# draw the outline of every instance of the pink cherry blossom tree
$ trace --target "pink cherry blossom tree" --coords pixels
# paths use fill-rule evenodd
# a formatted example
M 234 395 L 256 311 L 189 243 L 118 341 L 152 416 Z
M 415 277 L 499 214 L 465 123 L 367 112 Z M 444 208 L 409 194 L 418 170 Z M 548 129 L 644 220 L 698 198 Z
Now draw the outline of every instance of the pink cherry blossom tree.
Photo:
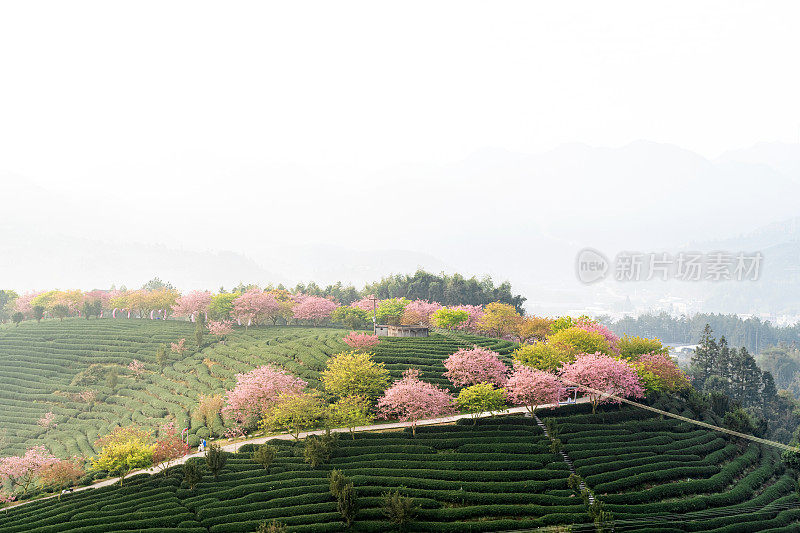
M 274 295 L 268 292 L 264 292 L 257 288 L 254 288 L 243 293 L 232 301 L 231 316 L 241 325 L 249 326 L 263 323 L 264 321 L 272 318 L 275 314 L 280 312 L 281 308 Z
M 366 334 L 360 334 L 354 331 L 343 338 L 343 341 L 349 346 L 357 350 L 363 350 L 365 351 L 379 344 L 379 337 L 376 335 Z
M 350 304 L 351 307 L 357 308 L 371 313 L 373 310 L 373 301 L 374 295 L 369 295 L 361 299 Z M 380 306 L 381 300 L 377 298 L 374 302 L 375 310 Z
M 171 343 L 171 350 L 172 352 L 182 356 L 187 350 L 186 343 L 186 339 L 182 338 L 178 343 Z
M 538 406 L 549 404 L 557 405 L 566 395 L 566 389 L 558 378 L 553 374 L 524 365 L 516 365 L 513 372 L 506 385 L 509 400 L 514 404 L 526 406 L 532 415 Z
M 594 354 L 582 354 L 577 356 L 575 361 L 564 365 L 560 373 L 560 377 L 565 384 L 578 386 L 580 391 L 588 394 L 594 413 L 599 403 L 622 403 L 617 399 L 606 396 L 610 394 L 619 397 L 630 397 L 639 398 L 643 396 L 644 390 L 634 369 L 625 362 L 598 352 Z
M 206 313 L 211 302 L 212 294 L 208 291 L 193 291 L 181 296 L 180 296 L 172 307 L 172 314 L 176 316 L 187 316 L 193 319 L 198 315 Z
M 306 388 L 307 382 L 282 370 L 268 365 L 264 365 L 253 370 L 236 376 L 237 382 L 234 389 L 227 391 L 226 404 L 222 411 L 223 415 L 247 427 L 254 426 L 263 413 L 271 407 L 281 393 L 292 393 L 299 394 Z
M 444 361 L 444 365 L 447 370 L 444 374 L 455 386 L 460 387 L 471 385 L 483 382 L 490 382 L 502 387 L 507 382 L 509 369 L 500 359 L 498 354 L 488 349 L 474 345 L 473 349 L 461 349 L 451 355 Z
M 429 418 L 451 414 L 455 411 L 453 396 L 446 391 L 432 384 L 419 380 L 419 369 L 408 369 L 401 380 L 395 381 L 392 385 L 377 402 L 378 415 L 385 419 L 395 417 L 403 421 L 411 421 L 412 434 L 415 435 L 416 425 L 420 419 Z
M 127 367 L 130 372 L 134 375 L 135 379 L 138 380 L 145 371 L 144 365 L 141 361 L 134 359 Z
M 601 334 L 604 337 L 610 348 L 613 352 L 618 353 L 618 345 L 620 338 L 616 335 L 607 327 L 590 319 L 582 318 L 575 323 L 575 327 L 587 331 Z
M 300 320 L 307 320 L 311 321 L 317 326 L 320 322 L 329 318 L 334 310 L 340 306 L 337 303 L 322 297 L 310 296 L 306 295 L 298 300 L 293 309 L 293 318 Z
M 32 292 L 24 294 L 18 297 L 14 302 L 14 307 L 15 311 L 21 312 L 25 317 L 31 318 L 33 315 L 32 300 L 44 293 L 41 291 L 36 292 Z
M 210 333 L 214 335 L 222 337 L 233 332 L 232 322 L 228 320 L 221 321 L 210 321 L 207 323 L 207 327 Z
M 454 327 L 455 329 L 464 331 L 473 332 L 473 333 L 478 331 L 481 320 L 485 314 L 485 312 L 482 306 L 468 305 L 451 306 L 450 309 L 460 309 L 466 311 L 468 314 L 468 319 Z
M 6 481 L 12 490 L 20 489 L 22 494 L 26 494 L 29 488 L 40 475 L 44 468 L 57 462 L 59 460 L 44 449 L 42 445 L 30 448 L 21 456 L 13 456 L 0 459 L 0 478 Z
M 38 425 L 46 429 L 48 429 L 57 425 L 55 422 L 55 414 L 51 411 L 41 417 L 38 421 Z
M 414 300 L 406 305 L 402 321 L 405 324 L 420 324 L 430 326 L 431 324 L 431 315 L 443 307 L 437 302 L 430 302 L 426 300 Z

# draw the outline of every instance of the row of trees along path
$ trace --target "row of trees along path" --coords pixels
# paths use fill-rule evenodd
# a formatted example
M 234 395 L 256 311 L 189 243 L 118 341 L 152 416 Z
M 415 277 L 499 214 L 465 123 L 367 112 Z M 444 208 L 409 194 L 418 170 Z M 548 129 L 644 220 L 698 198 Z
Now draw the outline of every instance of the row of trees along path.
M 400 429 L 411 427 L 414 422 L 418 426 L 436 425 L 456 422 L 461 419 L 473 418 L 477 416 L 473 413 L 467 413 L 443 417 L 419 420 L 415 422 L 409 421 L 383 423 L 364 426 L 355 427 L 353 431 L 358 432 Z M 262 444 L 272 439 L 295 440 L 293 435 L 287 433 L 242 440 L 222 446 L 222 450 L 228 452 L 236 452 L 241 447 L 247 444 Z M 119 482 L 120 478 L 116 477 L 103 480 L 86 486 L 75 488 L 74 492 L 110 486 Z M 513 407 L 504 410 L 491 413 L 481 413 L 477 417 L 523 413 L 529 413 L 528 407 Z M 133 471 L 126 475 L 126 478 L 140 474 L 154 475 L 162 470 L 156 465 L 151 468 Z M 204 457 L 204 452 L 196 452 L 185 456 L 171 463 L 170 467 L 180 465 L 193 458 Z M 24 501 L 12 506 L 7 507 L 6 511 L 34 501 L 57 497 L 56 493 L 46 497 Z M 320 435 L 325 434 L 327 430 L 322 429 L 299 433 L 299 438 L 304 438 L 311 435 Z M 333 433 L 342 433 L 351 431 L 346 428 L 336 428 L 329 430 Z M 537 409 L 557 408 L 559 405 L 548 404 L 537 406 Z M 585 403 L 589 401 L 586 397 L 578 398 L 577 403 Z

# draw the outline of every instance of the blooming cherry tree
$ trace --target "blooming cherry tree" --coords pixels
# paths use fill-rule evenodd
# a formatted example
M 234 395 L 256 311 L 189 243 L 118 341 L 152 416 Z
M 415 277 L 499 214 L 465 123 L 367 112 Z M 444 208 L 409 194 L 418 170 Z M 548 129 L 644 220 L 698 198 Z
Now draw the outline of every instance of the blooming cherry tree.
M 254 288 L 243 293 L 234 300 L 232 305 L 231 316 L 241 325 L 249 326 L 262 323 L 281 311 L 281 307 L 278 301 L 272 293 L 264 292 L 257 288 Z
M 186 344 L 186 339 L 182 338 L 178 343 L 171 343 L 171 351 L 178 354 L 182 356 L 187 351 Z
M 516 365 L 513 373 L 507 383 L 508 397 L 513 404 L 526 406 L 532 415 L 538 406 L 548 404 L 557 405 L 566 395 L 565 387 L 556 376 L 548 372 L 522 365 Z
M 395 417 L 403 421 L 411 421 L 412 432 L 414 436 L 418 420 L 428 418 L 450 414 L 454 412 L 454 398 L 450 393 L 432 384 L 419 380 L 419 369 L 408 369 L 403 375 L 402 379 L 395 382 L 377 402 L 379 416 L 386 419 Z
M 485 313 L 483 306 L 467 305 L 452 306 L 451 309 L 459 309 L 467 312 L 468 316 L 467 320 L 456 325 L 453 329 L 472 332 L 476 332 L 479 330 L 479 326 Z
M 474 345 L 473 349 L 461 349 L 451 355 L 444 361 L 444 365 L 447 370 L 444 374 L 455 386 L 460 387 L 485 382 L 490 382 L 503 387 L 507 380 L 508 368 L 500 359 L 498 354 L 488 349 Z
M 190 450 L 188 445 L 177 432 L 174 426 L 174 422 L 170 422 L 161 427 L 159 438 L 156 442 L 153 454 L 153 464 L 159 466 L 161 470 L 165 470 L 170 467 L 175 460 L 188 454 Z
M 620 338 L 616 335 L 607 327 L 592 320 L 586 318 L 582 318 L 575 323 L 575 327 L 594 333 L 598 333 L 604 337 L 611 351 L 618 355 L 619 352 L 618 345 Z
M 372 312 L 374 307 L 376 310 L 382 301 L 378 299 L 373 295 L 369 295 L 357 301 L 351 303 L 350 306 L 356 308 L 360 309 L 364 311 Z
M 145 371 L 144 364 L 140 361 L 135 359 L 128 365 L 128 369 L 135 377 L 138 380 Z
M 207 291 L 193 291 L 181 296 L 180 296 L 172 307 L 172 313 L 176 316 L 187 316 L 193 319 L 200 314 L 205 314 L 211 302 L 212 294 Z
M 56 426 L 55 419 L 55 414 L 51 411 L 47 413 L 37 421 L 38 425 L 46 429 Z
M 26 494 L 29 488 L 40 475 L 44 468 L 58 461 L 58 459 L 45 450 L 44 446 L 41 445 L 30 448 L 21 456 L 13 456 L 0 459 L 0 478 L 6 481 L 12 490 L 17 488 L 21 489 L 22 494 Z
M 606 402 L 621 403 L 619 399 L 608 397 L 609 394 L 620 397 L 642 397 L 644 391 L 635 370 L 625 362 L 598 352 L 594 354 L 582 354 L 576 357 L 575 362 L 566 364 L 562 367 L 560 375 L 563 381 L 568 385 L 577 385 L 580 390 L 588 395 L 594 412 L 598 404 Z
M 313 296 L 304 296 L 297 302 L 293 308 L 293 318 L 300 320 L 310 320 L 317 326 L 321 321 L 329 318 L 331 314 L 338 307 L 338 304 L 325 298 Z
M 354 331 L 343 338 L 343 341 L 349 346 L 357 350 L 367 350 L 375 346 L 379 343 L 379 339 L 377 335 L 363 334 L 359 334 Z
M 306 388 L 307 382 L 284 371 L 268 365 L 264 365 L 249 372 L 237 375 L 237 382 L 235 388 L 227 392 L 225 406 L 222 410 L 223 414 L 239 423 L 249 427 L 254 425 L 258 420 L 274 403 L 280 394 L 285 393 L 299 394 Z
M 223 336 L 229 334 L 233 332 L 232 322 L 228 320 L 224 320 L 222 321 L 209 321 L 207 324 L 208 329 L 211 334 L 218 336 Z
M 431 324 L 431 315 L 443 307 L 437 302 L 430 302 L 426 300 L 414 300 L 406 305 L 402 320 L 402 324 L 420 324 L 430 326 Z

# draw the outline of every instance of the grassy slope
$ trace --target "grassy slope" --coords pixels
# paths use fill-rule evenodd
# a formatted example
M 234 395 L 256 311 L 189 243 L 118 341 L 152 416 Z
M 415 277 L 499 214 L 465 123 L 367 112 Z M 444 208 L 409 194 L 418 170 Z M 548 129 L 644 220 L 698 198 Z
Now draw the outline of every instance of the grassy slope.
M 0 531 L 36 532 L 63 531 L 95 532 L 120 530 L 242 532 L 253 531 L 260 521 L 276 519 L 290 525 L 290 531 L 342 531 L 334 501 L 328 492 L 327 475 L 331 468 L 341 469 L 356 485 L 361 505 L 354 531 L 389 531 L 380 511 L 380 495 L 399 486 L 421 506 L 412 531 L 498 531 L 589 521 L 584 504 L 567 486 L 568 469 L 549 449 L 549 441 L 529 419 L 514 416 L 444 426 L 419 428 L 416 439 L 408 431 L 358 434 L 355 439 L 341 437 L 331 463 L 313 471 L 302 460 L 300 446 L 287 441 L 272 441 L 280 451 L 269 473 L 253 463 L 245 450 L 232 456 L 217 482 L 208 475 L 193 492 L 181 483 L 180 467 L 156 477 L 136 476 L 125 485 L 65 496 L 63 502 L 41 501 L 11 511 L 7 517 L 0 516 Z M 792 530 L 789 524 L 800 519 L 795 483 L 770 449 L 739 444 L 706 430 L 698 430 L 673 420 L 660 420 L 638 410 L 611 408 L 599 415 L 587 415 L 583 406 L 551 413 L 575 465 L 624 531 L 729 531 Z M 693 513 L 693 520 L 656 519 L 669 513 Z M 796 508 L 768 510 L 768 504 Z

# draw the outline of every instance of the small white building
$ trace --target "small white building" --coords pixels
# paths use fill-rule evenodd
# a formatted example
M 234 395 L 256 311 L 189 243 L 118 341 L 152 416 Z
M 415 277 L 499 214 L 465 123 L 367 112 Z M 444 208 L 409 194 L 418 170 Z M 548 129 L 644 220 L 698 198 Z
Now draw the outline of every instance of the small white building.
M 398 337 L 429 337 L 429 329 L 427 326 L 419 325 L 375 325 L 375 333 L 377 336 Z

